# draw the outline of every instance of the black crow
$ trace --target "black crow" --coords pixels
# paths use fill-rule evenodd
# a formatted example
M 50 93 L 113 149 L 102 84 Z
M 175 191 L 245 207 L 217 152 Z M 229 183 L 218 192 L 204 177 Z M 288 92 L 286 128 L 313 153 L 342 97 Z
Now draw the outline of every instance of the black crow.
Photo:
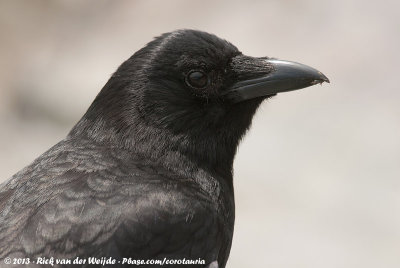
M 81 119 L 65 138 L 3 184 L 0 191 L 0 256 L 4 261 L 23 262 L 41 266 L 49 262 L 48 258 L 72 260 L 79 256 L 84 266 L 96 260 L 102 265 L 119 266 L 137 266 L 139 260 L 150 261 L 149 267 L 159 267 L 154 261 L 163 260 L 165 265 L 184 267 L 196 261 L 203 267 L 225 267 L 231 247 L 235 217 L 232 166 L 238 143 L 250 125 L 254 114 L 262 101 L 281 92 L 293 90 L 329 81 L 321 72 L 301 64 L 264 57 L 258 58 L 243 55 L 234 45 L 211 34 L 193 30 L 178 30 L 156 38 L 122 64 L 109 80 Z

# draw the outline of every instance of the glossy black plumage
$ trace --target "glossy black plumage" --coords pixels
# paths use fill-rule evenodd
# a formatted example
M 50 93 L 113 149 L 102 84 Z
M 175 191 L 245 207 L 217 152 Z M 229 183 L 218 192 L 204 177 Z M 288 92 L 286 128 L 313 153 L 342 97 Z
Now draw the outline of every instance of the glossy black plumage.
M 65 139 L 45 153 L 1 186 L 0 193 L 0 258 L 11 256 L 29 257 L 46 256 L 65 258 L 97 256 L 104 257 L 147 259 L 171 258 L 204 259 L 208 267 L 225 267 L 231 245 L 234 222 L 234 199 L 232 177 L 232 166 L 238 143 L 250 125 L 253 116 L 261 101 L 272 94 L 232 103 L 225 97 L 235 83 L 268 75 L 274 71 L 274 67 L 263 58 L 255 58 L 244 56 L 231 44 L 207 33 L 190 30 L 182 30 L 162 35 L 137 52 L 120 66 L 101 91 L 86 113 Z M 197 78 L 205 73 L 208 83 L 200 89 L 188 81 L 188 75 L 195 70 Z M 326 81 L 318 76 L 316 82 Z

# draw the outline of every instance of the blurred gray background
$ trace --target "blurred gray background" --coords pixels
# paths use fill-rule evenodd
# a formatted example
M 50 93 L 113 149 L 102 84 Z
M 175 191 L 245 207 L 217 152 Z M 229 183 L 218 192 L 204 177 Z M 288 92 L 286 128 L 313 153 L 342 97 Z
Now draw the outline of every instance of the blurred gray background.
M 192 28 L 211 32 L 232 42 L 244 53 L 253 56 L 270 56 L 305 63 L 322 71 L 330 78 L 331 83 L 279 95 L 263 104 L 256 116 L 251 130 L 241 145 L 235 163 L 235 179 L 237 214 L 234 240 L 228 267 L 400 267 L 400 92 L 399 88 L 400 2 L 395 0 L 379 1 L 346 0 L 326 1 L 309 0 L 295 1 L 151 1 L 110 1 L 98 0 L 76 1 L 10 1 L 0 1 L 0 181 L 4 181 L 66 135 L 84 112 L 110 76 L 123 61 L 159 34 L 181 28 Z

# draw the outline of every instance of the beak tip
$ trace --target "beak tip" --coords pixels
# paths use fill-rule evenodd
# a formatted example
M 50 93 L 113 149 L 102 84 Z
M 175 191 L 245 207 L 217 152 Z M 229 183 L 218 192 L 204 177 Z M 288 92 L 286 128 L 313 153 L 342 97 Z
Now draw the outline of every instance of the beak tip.
M 324 74 L 320 72 L 323 82 L 331 83 L 330 82 L 330 81 Z
M 321 84 L 325 82 L 328 83 L 330 83 L 330 81 L 323 73 L 318 71 L 318 73 L 319 77 L 312 82 L 312 85 L 317 84 Z

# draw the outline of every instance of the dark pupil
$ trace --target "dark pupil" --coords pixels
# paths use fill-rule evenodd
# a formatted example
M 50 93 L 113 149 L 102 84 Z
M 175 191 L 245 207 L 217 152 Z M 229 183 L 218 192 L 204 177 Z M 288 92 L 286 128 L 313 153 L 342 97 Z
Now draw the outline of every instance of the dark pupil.
M 208 78 L 207 77 L 203 72 L 195 71 L 193 72 L 191 72 L 188 77 L 188 81 L 189 83 L 192 87 L 201 88 L 206 86 L 208 82 Z

